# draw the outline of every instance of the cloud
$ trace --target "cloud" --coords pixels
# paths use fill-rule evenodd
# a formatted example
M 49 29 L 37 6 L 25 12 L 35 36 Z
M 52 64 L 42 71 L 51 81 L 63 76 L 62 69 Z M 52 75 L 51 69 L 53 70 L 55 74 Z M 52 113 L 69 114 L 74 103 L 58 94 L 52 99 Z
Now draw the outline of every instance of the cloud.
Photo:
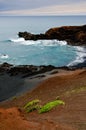
M 61 0 L 61 1 L 57 3 L 59 4 L 53 4 L 47 6 L 43 6 L 41 7 L 40 3 L 38 7 L 31 8 L 21 9 L 22 8 L 9 10 L 1 11 L 0 14 L 3 15 L 66 15 L 81 14 L 86 14 L 86 1 L 83 0 L 83 2 L 80 0 L 78 0 L 78 1 L 78 4 L 76 1 L 77 1 L 77 0 L 76 0 L 75 1 L 75 2 L 76 3 L 70 3 L 70 2 L 65 4 L 61 3 L 59 3 L 63 1 Z M 32 0 L 27 0 L 32 3 L 31 1 L 34 1 Z M 22 2 L 24 1 L 28 1 L 26 0 L 21 0 Z M 40 0 L 33 0 L 36 1 L 42 1 Z M 47 2 L 50 0 L 46 0 Z M 57 0 L 53 0 L 54 2 Z M 52 3 L 51 0 L 49 1 Z M 18 0 L 19 3 L 20 0 Z M 74 0 L 71 1 L 73 2 Z M 67 0 L 66 1 L 67 3 Z
M 0 0 L 0 10 L 4 11 L 11 10 L 15 10 L 28 9 L 32 9 L 48 6 L 57 5 L 61 5 L 72 4 L 73 2 L 73 4 L 81 2 L 85 2 L 85 0 Z

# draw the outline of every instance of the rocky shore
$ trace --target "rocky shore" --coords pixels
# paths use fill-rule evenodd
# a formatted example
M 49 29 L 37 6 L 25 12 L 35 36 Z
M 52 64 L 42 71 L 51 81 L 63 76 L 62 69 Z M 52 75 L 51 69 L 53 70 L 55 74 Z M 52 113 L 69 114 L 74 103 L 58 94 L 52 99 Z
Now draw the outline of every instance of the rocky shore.
M 5 100 L 9 100 L 8 99 L 13 97 L 17 95 L 19 95 L 32 89 L 33 88 L 44 79 L 42 78 L 45 77 L 46 73 L 51 71 L 51 72 L 55 69 L 57 68 L 55 67 L 50 65 L 48 66 L 41 66 L 25 65 L 21 65 L 15 66 L 11 64 L 5 63 L 4 63 L 0 65 L 0 102 Z M 35 79 L 34 77 L 39 77 Z
M 18 35 L 20 37 L 22 37 L 26 40 L 41 40 L 45 39 L 47 40 L 52 39 L 63 40 L 68 41 L 66 42 L 70 45 L 78 46 L 76 45 L 82 45 L 86 46 L 86 25 L 82 25 L 84 26 L 65 26 L 52 28 L 47 31 L 43 34 L 32 34 L 28 32 L 19 32 Z
M 11 64 L 5 63 L 2 64 L 0 64 L 0 102 L 6 100 L 7 100 L 17 95 L 19 95 L 28 91 L 29 91 L 42 81 L 45 79 L 46 79 L 47 76 L 52 75 L 56 73 L 58 73 L 58 69 L 69 70 L 73 70 L 67 67 L 55 67 L 51 65 L 46 66 L 40 65 L 42 66 L 26 65 L 21 65 L 15 66 Z
M 6 73 L 10 75 L 11 76 L 22 75 L 20 76 L 24 77 L 22 78 L 31 76 L 44 73 L 48 71 L 50 71 L 57 68 L 58 67 L 55 67 L 51 65 L 46 66 L 40 65 L 42 66 L 27 65 L 21 65 L 15 66 L 11 64 L 5 63 L 4 63 L 0 65 L 0 73 Z
M 85 66 L 78 66 L 80 67 L 76 66 L 72 66 L 66 67 L 68 66 L 57 67 L 50 65 L 46 65 L 48 66 L 44 65 L 37 66 L 31 65 L 19 65 L 15 66 L 12 64 L 6 63 L 2 63 L 4 64 L 0 64 L 0 74 L 1 74 L 5 73 L 10 75 L 11 76 L 21 75 L 22 78 L 27 77 L 28 77 L 40 74 L 50 71 L 57 69 L 72 70 L 74 70 L 80 68 L 85 68 Z
M 60 72 L 60 71 L 64 71 L 68 72 L 76 70 L 80 68 L 86 68 L 84 67 L 83 67 L 79 66 L 81 67 L 73 66 L 69 67 L 65 66 L 61 67 L 57 67 L 50 65 L 47 66 L 43 65 L 39 66 L 29 65 L 19 65 L 15 66 L 11 64 L 5 63 L 1 64 L 0 65 L 0 91 L 1 89 L 0 94 L 0 102 L 6 100 L 7 100 L 17 95 L 19 95 L 26 92 L 31 90 L 32 89 L 38 84 L 44 80 L 49 77 L 53 77 L 51 76 Z

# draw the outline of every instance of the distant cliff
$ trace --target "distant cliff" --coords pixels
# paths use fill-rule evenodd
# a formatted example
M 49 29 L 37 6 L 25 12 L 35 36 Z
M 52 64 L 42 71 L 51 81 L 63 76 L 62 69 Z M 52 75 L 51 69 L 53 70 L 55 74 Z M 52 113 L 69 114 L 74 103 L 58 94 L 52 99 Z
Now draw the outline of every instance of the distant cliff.
M 26 32 L 19 32 L 18 35 L 20 37 L 22 37 L 26 40 L 40 40 L 47 39 L 45 40 L 52 39 L 63 40 L 67 41 L 68 44 L 73 45 L 86 45 L 86 25 L 82 25 L 84 26 L 65 26 L 53 28 L 50 29 L 43 34 L 33 34 Z

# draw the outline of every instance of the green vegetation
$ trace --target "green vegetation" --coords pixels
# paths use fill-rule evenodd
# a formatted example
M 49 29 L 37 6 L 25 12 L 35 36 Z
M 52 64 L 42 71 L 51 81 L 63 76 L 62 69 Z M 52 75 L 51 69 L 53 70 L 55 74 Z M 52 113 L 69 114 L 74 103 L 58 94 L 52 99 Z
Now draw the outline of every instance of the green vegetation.
M 37 110 L 39 114 L 40 112 L 40 114 L 43 113 L 47 112 L 51 110 L 57 106 L 61 105 L 65 105 L 65 102 L 59 99 L 61 98 L 58 96 L 57 95 L 56 100 L 52 101 L 47 103 L 43 106 L 40 105 L 40 100 L 38 99 L 33 100 L 27 103 L 24 107 L 25 111 L 27 112 L 31 112 L 35 110 Z M 72 94 L 76 94 L 81 92 L 86 91 L 86 86 L 81 87 L 77 88 L 67 91 L 63 94 L 62 95 L 66 96 L 70 96 Z M 17 97 L 12 98 L 14 99 Z
M 31 112 L 35 110 L 39 110 L 41 107 L 41 105 L 33 105 L 29 107 L 26 109 L 27 114 L 28 113 Z
M 44 113 L 49 111 L 55 107 L 60 105 L 64 105 L 65 103 L 61 100 L 55 100 L 46 104 L 43 106 L 42 106 L 38 103 L 40 103 L 40 100 L 36 99 L 37 100 L 32 100 L 32 101 L 27 103 L 24 107 L 24 108 L 26 111 L 27 112 L 31 112 L 35 110 L 36 110 L 40 113 Z
M 40 104 L 39 106 L 40 100 L 36 99 L 34 100 L 33 100 L 27 103 L 24 107 L 24 108 L 26 111 L 27 112 L 32 112 L 32 111 L 40 109 L 41 108 Z
M 26 108 L 37 105 L 40 101 L 41 100 L 36 99 L 35 100 L 31 100 L 33 101 L 27 103 L 24 107 L 24 109 L 28 109 Z
M 44 113 L 49 111 L 55 107 L 60 105 L 64 105 L 65 103 L 61 100 L 56 100 L 51 102 L 50 102 L 46 104 L 42 107 L 41 108 L 40 110 L 39 108 L 39 113 Z

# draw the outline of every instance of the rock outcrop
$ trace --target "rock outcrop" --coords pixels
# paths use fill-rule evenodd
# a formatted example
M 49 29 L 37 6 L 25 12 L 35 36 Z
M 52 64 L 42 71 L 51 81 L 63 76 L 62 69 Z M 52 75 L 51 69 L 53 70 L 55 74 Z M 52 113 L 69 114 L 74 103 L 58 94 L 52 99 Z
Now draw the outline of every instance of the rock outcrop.
M 51 65 L 46 66 L 44 65 L 39 66 L 29 65 L 22 65 L 14 66 L 10 64 L 6 63 L 4 63 L 0 65 L 0 75 L 2 73 L 6 73 L 10 75 L 11 76 L 21 75 L 23 77 L 27 77 L 35 75 L 44 73 L 52 70 L 58 68 Z
M 84 26 L 64 26 L 60 27 L 52 28 L 45 32 L 45 34 L 33 34 L 26 32 L 19 32 L 18 36 L 21 37 L 22 37 L 26 40 L 41 40 L 45 39 L 47 40 L 52 39 L 63 40 L 67 41 L 68 44 L 76 46 L 74 45 L 86 45 L 86 25 L 82 25 Z
M 82 69 L 80 68 L 85 68 L 86 67 L 86 63 L 81 63 L 75 66 L 68 66 L 70 67 L 66 66 L 56 67 L 52 65 L 46 65 L 48 66 L 44 65 L 37 66 L 33 65 L 17 65 L 15 66 L 11 64 L 7 63 L 2 63 L 4 64 L 0 64 L 0 74 L 9 74 L 10 76 L 14 76 L 19 75 L 24 78 L 24 77 L 28 77 L 36 75 L 45 73 L 46 72 L 52 71 L 56 69 L 71 70 L 75 70 L 79 68 Z

